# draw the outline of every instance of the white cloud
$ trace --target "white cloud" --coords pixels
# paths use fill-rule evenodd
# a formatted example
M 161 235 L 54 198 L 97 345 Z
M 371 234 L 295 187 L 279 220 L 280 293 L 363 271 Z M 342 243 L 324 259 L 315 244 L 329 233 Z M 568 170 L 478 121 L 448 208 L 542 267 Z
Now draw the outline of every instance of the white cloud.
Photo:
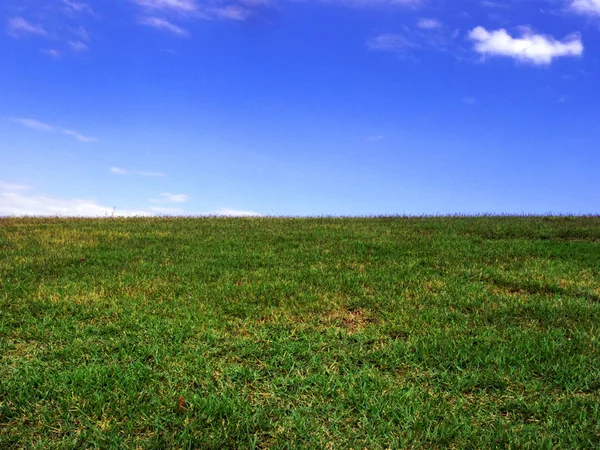
M 62 56 L 60 52 L 55 49 L 42 49 L 41 52 L 42 53 L 46 55 L 56 59 L 60 59 Z
M 128 175 L 128 171 L 118 167 L 111 167 L 110 170 L 111 173 L 121 175 Z
M 86 143 L 94 143 L 98 142 L 98 139 L 94 137 L 85 136 L 75 131 L 66 129 L 62 129 L 61 131 L 65 134 L 75 137 L 78 141 Z
M 21 191 L 25 191 L 30 189 L 30 186 L 22 184 L 12 183 L 0 181 L 0 191 L 15 192 Z
M 374 135 L 366 137 L 367 141 L 374 142 L 381 141 L 385 139 L 385 136 L 381 135 Z
M 421 18 L 417 23 L 418 28 L 423 29 L 429 29 L 427 30 L 440 28 L 442 26 L 441 22 L 435 19 L 433 19 Z
M 179 208 L 163 207 L 156 206 L 152 206 L 148 209 L 151 211 L 155 214 L 160 215 L 181 215 L 185 213 L 185 211 Z
M 159 10 L 166 10 L 175 12 L 184 13 L 197 12 L 198 8 L 197 4 L 195 0 L 132 0 L 137 4 L 145 8 Z
M 152 177 L 164 177 L 165 175 L 160 172 L 151 172 L 132 170 L 128 170 L 118 167 L 114 166 L 110 168 L 110 172 L 116 175 L 129 175 L 133 176 Z
M 150 212 L 142 210 L 119 210 L 118 208 L 101 205 L 92 200 L 80 199 L 64 199 L 50 196 L 33 194 L 29 192 L 31 187 L 26 186 L 0 182 L 0 216 L 71 216 L 90 217 L 119 216 L 147 216 L 152 214 Z
M 446 28 L 442 23 L 434 19 L 420 19 L 413 25 L 405 25 L 400 27 L 399 32 L 384 33 L 374 37 L 367 41 L 367 46 L 370 50 L 379 51 L 392 52 L 406 58 L 410 53 L 421 51 L 453 52 L 455 46 L 451 45 L 459 35 L 459 31 Z
M 369 40 L 367 43 L 368 48 L 375 51 L 384 51 L 401 52 L 416 47 L 416 45 L 401 34 L 389 33 L 383 33 Z
M 53 132 L 56 128 L 50 125 L 31 118 L 11 118 L 10 120 L 21 125 L 28 127 L 37 131 Z
M 383 6 L 418 6 L 422 4 L 424 0 L 318 0 L 324 3 L 336 3 L 354 7 L 358 6 L 362 7 Z
M 68 43 L 69 47 L 74 51 L 79 52 L 86 51 L 88 50 L 88 46 L 84 43 L 81 41 L 77 41 L 69 40 Z
M 12 121 L 19 124 L 38 131 L 51 132 L 58 131 L 64 134 L 69 135 L 75 137 L 78 141 L 86 143 L 94 143 L 99 141 L 96 138 L 83 135 L 75 131 L 69 129 L 59 128 L 39 121 L 35 119 L 29 118 L 11 118 Z
M 158 17 L 145 17 L 139 20 L 140 24 L 152 27 L 160 30 L 165 31 L 180 37 L 186 37 L 190 35 L 189 31 L 172 23 L 165 19 Z
M 575 11 L 583 14 L 592 15 L 600 15 L 600 0 L 571 0 L 570 7 Z
M 227 208 L 221 208 L 211 212 L 191 214 L 180 208 L 154 205 L 147 208 L 133 209 L 123 209 L 118 206 L 109 206 L 100 204 L 95 200 L 76 198 L 64 198 L 36 193 L 31 186 L 22 184 L 0 181 L 0 216 L 53 216 L 76 217 L 119 217 L 180 215 L 238 217 L 261 217 L 260 213 L 252 211 Z M 162 194 L 180 203 L 188 198 L 181 194 Z
M 8 34 L 13 37 L 16 38 L 27 35 L 34 35 L 42 37 L 48 37 L 47 31 L 41 26 L 32 24 L 21 17 L 15 17 L 10 19 L 8 23 L 7 30 Z
M 70 32 L 80 40 L 83 41 L 88 41 L 90 40 L 90 36 L 86 28 L 82 26 L 78 26 L 77 28 L 69 28 Z
M 221 208 L 213 213 L 209 213 L 209 215 L 212 215 L 228 217 L 259 217 L 263 215 L 256 212 L 244 210 L 231 209 L 227 208 Z
M 71 13 L 87 13 L 95 16 L 93 9 L 86 3 L 69 0 L 62 0 L 62 2 L 65 6 L 67 11 Z
M 478 103 L 477 99 L 476 99 L 472 97 L 463 97 L 461 100 L 463 103 L 470 106 L 475 105 Z
M 189 200 L 188 196 L 184 194 L 180 194 L 162 193 L 160 198 L 158 199 L 151 199 L 150 201 L 154 203 L 183 203 Z
M 489 31 L 479 25 L 469 33 L 469 38 L 475 42 L 474 47 L 475 51 L 483 55 L 489 55 L 502 56 L 539 65 L 549 65 L 556 57 L 579 56 L 583 54 L 584 47 L 578 34 L 567 36 L 562 42 L 551 37 L 533 33 L 530 29 L 524 28 L 522 37 L 514 38 L 504 29 Z
M 238 21 L 242 21 L 247 20 L 252 13 L 250 9 L 236 5 L 228 5 L 228 6 L 217 8 L 213 8 L 206 10 L 210 15 L 221 19 L 225 19 Z

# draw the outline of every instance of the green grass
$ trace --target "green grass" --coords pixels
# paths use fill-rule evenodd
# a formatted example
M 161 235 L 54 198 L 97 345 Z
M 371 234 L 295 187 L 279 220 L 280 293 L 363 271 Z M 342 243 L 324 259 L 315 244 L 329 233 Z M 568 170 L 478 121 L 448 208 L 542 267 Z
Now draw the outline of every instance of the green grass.
M 529 448 L 600 448 L 600 217 L 457 217 L 451 218 L 296 219 L 0 219 L 0 448 L 215 448 Z

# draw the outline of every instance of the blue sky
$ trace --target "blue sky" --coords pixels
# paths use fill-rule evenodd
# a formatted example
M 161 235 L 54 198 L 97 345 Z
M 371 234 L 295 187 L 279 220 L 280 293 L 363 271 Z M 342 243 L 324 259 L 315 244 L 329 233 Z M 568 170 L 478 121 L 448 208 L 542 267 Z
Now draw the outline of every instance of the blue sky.
M 599 213 L 600 183 L 599 120 L 600 0 L 485 1 L 481 0 L 143 0 L 2 0 L 0 7 L 0 215 L 80 215 L 195 214 L 334 215 L 491 213 Z

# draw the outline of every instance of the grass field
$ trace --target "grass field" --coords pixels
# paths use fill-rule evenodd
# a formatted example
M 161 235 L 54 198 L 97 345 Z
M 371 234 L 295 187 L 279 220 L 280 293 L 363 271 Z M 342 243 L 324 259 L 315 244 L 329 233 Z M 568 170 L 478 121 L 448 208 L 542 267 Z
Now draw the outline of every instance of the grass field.
M 295 219 L 250 218 L 246 219 L 0 219 L 0 448 L 333 448 L 532 448 L 600 448 L 600 217 L 457 217 L 451 218 Z

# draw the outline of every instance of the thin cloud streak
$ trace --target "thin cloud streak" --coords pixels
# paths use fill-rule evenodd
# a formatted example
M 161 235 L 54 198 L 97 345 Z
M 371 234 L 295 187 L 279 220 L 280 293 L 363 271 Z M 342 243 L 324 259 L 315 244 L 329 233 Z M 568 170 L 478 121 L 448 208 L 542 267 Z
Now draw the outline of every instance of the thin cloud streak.
M 75 137 L 78 141 L 85 143 L 94 143 L 99 142 L 97 141 L 99 140 L 94 137 L 85 136 L 72 130 L 62 129 L 64 130 L 60 130 L 65 134 Z
M 126 176 L 130 176 L 153 177 L 165 177 L 165 174 L 160 172 L 152 172 L 132 170 L 128 170 L 118 167 L 114 166 L 110 168 L 110 173 L 117 175 Z
M 50 125 L 31 118 L 9 118 L 13 122 L 32 129 L 39 131 L 52 132 L 56 128 Z
M 159 30 L 167 32 L 180 37 L 187 37 L 190 35 L 189 31 L 168 21 L 168 20 L 158 17 L 144 17 L 138 21 L 139 24 L 152 27 Z
M 184 194 L 180 194 L 162 193 L 161 198 L 157 199 L 150 199 L 150 202 L 155 203 L 183 203 L 188 201 L 190 197 Z
M 68 135 L 73 137 L 79 141 L 85 143 L 94 143 L 98 142 L 98 138 L 83 135 L 73 130 L 64 128 L 56 127 L 52 125 L 47 124 L 32 118 L 10 118 L 11 121 L 34 130 L 42 132 L 55 132 L 57 131 L 63 134 Z

